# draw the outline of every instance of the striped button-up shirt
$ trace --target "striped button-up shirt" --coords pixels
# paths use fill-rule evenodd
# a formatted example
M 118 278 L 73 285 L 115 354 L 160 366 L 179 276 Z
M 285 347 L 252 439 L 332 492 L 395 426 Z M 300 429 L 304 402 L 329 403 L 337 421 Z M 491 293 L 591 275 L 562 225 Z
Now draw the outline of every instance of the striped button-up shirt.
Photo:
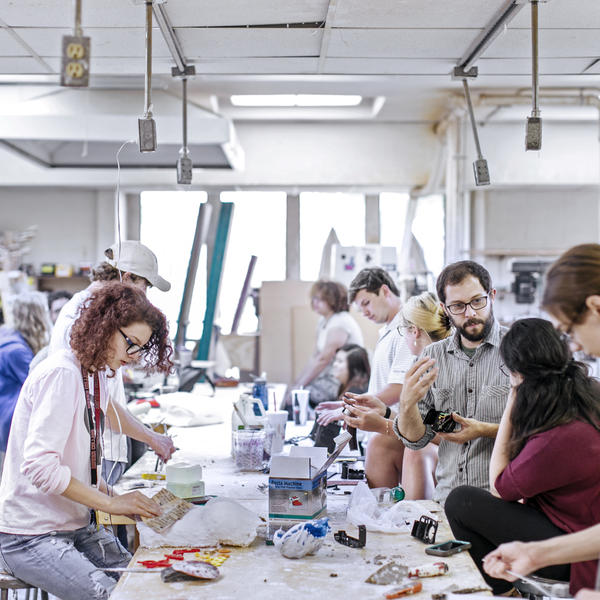
M 501 338 L 507 330 L 495 321 L 491 331 L 477 348 L 473 357 L 469 357 L 461 348 L 459 333 L 426 347 L 421 357 L 434 357 L 439 374 L 425 398 L 418 403 L 420 413 L 424 417 L 431 408 L 447 412 L 454 411 L 463 416 L 487 423 L 499 423 L 507 401 L 510 388 L 509 380 L 500 369 L 501 361 L 499 349 Z M 441 440 L 439 445 L 438 462 L 436 473 L 437 484 L 433 499 L 443 503 L 450 491 L 460 485 L 470 485 L 489 490 L 489 463 L 495 439 L 480 437 L 462 444 Z M 419 440 L 411 442 L 401 435 L 396 421 L 394 425 L 394 431 L 407 447 L 414 449 L 424 448 L 433 438 L 436 433 L 427 424 L 425 435 Z

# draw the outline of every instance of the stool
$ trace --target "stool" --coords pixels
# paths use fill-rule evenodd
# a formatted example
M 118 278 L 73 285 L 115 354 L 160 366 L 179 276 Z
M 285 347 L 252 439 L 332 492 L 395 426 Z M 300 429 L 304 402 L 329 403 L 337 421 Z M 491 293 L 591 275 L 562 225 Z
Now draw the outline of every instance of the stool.
M 535 575 L 529 575 L 527 579 L 531 580 L 539 584 L 550 592 L 545 596 L 540 590 L 530 583 L 522 580 L 516 580 L 513 584 L 515 588 L 522 596 L 531 600 L 540 600 L 543 598 L 572 598 L 569 589 L 569 582 L 562 581 L 540 577 Z
M 8 591 L 11 590 L 26 589 L 26 600 L 30 600 L 30 592 L 33 590 L 32 600 L 37 600 L 38 594 L 38 589 L 20 580 L 5 572 L 0 571 L 0 600 L 8 600 Z M 41 595 L 41 600 L 48 600 L 48 593 L 45 591 L 40 589 Z

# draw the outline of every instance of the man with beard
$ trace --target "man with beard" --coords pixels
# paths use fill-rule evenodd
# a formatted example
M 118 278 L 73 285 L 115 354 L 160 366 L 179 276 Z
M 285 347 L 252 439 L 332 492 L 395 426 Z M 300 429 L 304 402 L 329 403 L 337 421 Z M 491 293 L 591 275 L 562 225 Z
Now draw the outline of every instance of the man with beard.
M 500 326 L 493 316 L 493 302 L 497 291 L 493 289 L 490 275 L 484 267 L 472 261 L 461 261 L 447 266 L 439 276 L 436 284 L 438 296 L 445 311 L 456 329 L 454 335 L 428 346 L 406 375 L 400 401 L 398 416 L 394 423 L 394 433 L 408 448 L 417 449 L 425 447 L 437 435 L 430 425 L 424 425 L 423 419 L 430 409 L 450 413 L 457 426 L 452 433 L 438 433 L 439 445 L 439 460 L 436 472 L 437 483 L 433 499 L 443 503 L 452 488 L 465 484 L 489 489 L 488 469 L 494 441 L 507 399 L 510 387 L 508 377 L 502 372 L 499 348 L 501 339 L 507 329 Z

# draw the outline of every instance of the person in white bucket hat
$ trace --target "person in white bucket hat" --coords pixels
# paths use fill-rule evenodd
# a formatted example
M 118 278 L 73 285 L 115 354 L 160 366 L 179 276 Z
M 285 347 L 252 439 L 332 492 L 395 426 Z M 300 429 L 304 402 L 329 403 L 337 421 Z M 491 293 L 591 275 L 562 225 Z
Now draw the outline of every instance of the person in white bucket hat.
M 164 292 L 170 291 L 171 284 L 158 274 L 158 262 L 154 253 L 146 246 L 137 241 L 130 240 L 126 240 L 109 247 L 104 253 L 107 259 L 106 263 L 121 272 L 123 280 L 129 279 L 134 284 L 130 275 L 144 278 L 150 285 L 155 287 Z

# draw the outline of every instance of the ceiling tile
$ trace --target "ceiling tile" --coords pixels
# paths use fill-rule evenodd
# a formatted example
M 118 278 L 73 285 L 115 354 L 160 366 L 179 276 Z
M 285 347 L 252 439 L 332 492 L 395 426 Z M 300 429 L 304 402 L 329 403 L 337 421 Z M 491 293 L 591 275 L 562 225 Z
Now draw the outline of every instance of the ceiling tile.
M 600 28 L 600 2 L 596 0 L 576 0 L 576 8 L 575 10 L 573 0 L 552 0 L 548 2 L 539 4 L 538 11 L 538 20 L 540 28 Z M 531 11 L 529 6 L 525 6 L 509 25 L 510 28 L 530 28 L 531 22 Z
M 217 29 L 205 28 L 178 28 L 176 31 L 186 57 L 195 59 L 209 57 L 281 57 L 304 56 L 318 56 L 320 51 L 322 33 L 322 29 L 247 28 L 221 28 Z
M 449 60 L 386 58 L 326 58 L 323 73 L 334 74 L 395 74 L 428 75 L 435 74 L 447 76 L 455 65 L 455 61 Z
M 364 27 L 387 28 L 421 28 L 425 29 L 442 28 L 483 28 L 505 2 L 501 0 L 452 0 L 448 1 L 432 0 L 363 0 L 338 0 L 334 23 L 335 27 L 359 28 Z
M 552 29 L 539 31 L 539 56 L 548 58 L 569 57 L 595 57 L 600 56 L 600 31 L 592 29 L 568 29 L 564 30 Z M 531 56 L 531 34 L 529 30 L 509 28 L 506 32 L 496 39 L 484 55 L 487 58 L 497 58 L 518 57 L 523 58 Z
M 448 58 L 457 60 L 470 44 L 478 32 L 468 30 L 418 29 L 420 30 L 392 29 L 332 29 L 327 53 L 327 57 L 360 57 L 435 58 Z
M 507 58 L 509 59 L 493 59 L 481 58 L 477 64 L 480 75 L 507 74 L 531 74 L 532 68 L 532 64 L 531 59 Z M 583 73 L 590 63 L 590 59 L 582 58 L 561 58 L 557 59 L 539 59 L 539 72 L 541 76 L 548 74 L 566 74 Z M 539 83 L 543 86 L 543 80 Z
M 328 0 L 278 0 L 274 2 L 270 0 L 222 0 L 179 0 L 168 2 L 164 6 L 174 27 L 228 26 L 282 24 L 317 22 L 324 20 L 327 14 Z

